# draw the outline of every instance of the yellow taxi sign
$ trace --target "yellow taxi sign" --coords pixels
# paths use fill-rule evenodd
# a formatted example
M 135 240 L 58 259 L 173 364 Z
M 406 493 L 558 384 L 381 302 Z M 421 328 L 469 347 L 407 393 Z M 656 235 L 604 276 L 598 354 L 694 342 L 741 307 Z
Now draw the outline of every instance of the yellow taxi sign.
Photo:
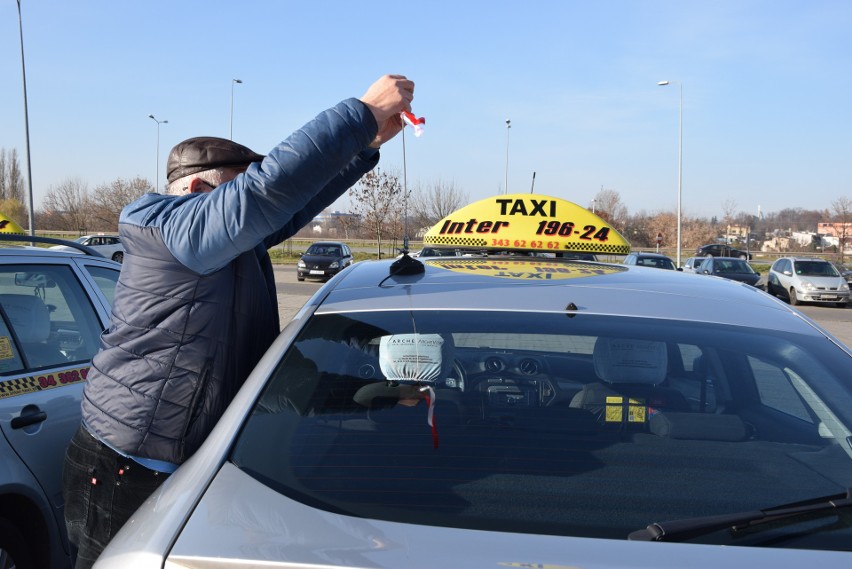
M 555 253 L 562 252 L 582 252 L 625 255 L 630 251 L 630 244 L 605 220 L 579 205 L 558 198 L 532 194 L 506 194 L 491 197 L 475 202 L 453 212 L 434 225 L 424 236 L 422 244 L 437 247 L 494 250 L 518 250 Z
M 0 214 L 0 233 L 22 234 L 26 233 L 21 226 L 14 221 L 8 217 L 1 213 Z

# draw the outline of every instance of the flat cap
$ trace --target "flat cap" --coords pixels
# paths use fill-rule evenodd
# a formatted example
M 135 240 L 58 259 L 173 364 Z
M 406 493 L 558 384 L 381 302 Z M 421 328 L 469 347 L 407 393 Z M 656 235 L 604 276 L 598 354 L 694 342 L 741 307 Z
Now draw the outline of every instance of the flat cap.
M 183 141 L 176 145 L 170 152 L 167 163 L 167 178 L 170 183 L 180 178 L 203 171 L 223 167 L 245 166 L 254 162 L 262 161 L 264 156 L 256 153 L 244 146 L 227 139 L 212 137 L 195 137 Z

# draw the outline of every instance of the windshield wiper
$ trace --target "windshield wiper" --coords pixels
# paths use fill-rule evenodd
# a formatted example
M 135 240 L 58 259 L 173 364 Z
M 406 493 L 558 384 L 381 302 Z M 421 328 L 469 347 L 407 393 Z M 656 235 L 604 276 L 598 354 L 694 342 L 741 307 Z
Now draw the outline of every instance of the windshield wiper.
M 632 532 L 628 535 L 628 540 L 645 541 L 681 541 L 686 540 L 729 528 L 737 529 L 786 518 L 815 513 L 828 513 L 834 510 L 852 506 L 852 488 L 847 488 L 847 492 L 783 505 L 763 510 L 758 510 L 736 513 L 652 523 L 643 529 Z

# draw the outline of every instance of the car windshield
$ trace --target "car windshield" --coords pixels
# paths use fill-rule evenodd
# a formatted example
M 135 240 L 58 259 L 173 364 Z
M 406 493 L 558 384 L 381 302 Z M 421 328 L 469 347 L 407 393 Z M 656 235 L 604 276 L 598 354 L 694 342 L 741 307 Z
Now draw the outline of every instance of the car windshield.
M 746 261 L 737 259 L 723 259 L 715 261 L 714 268 L 715 272 L 724 273 L 754 273 L 754 271 L 750 265 Z
M 795 271 L 797 275 L 804 276 L 827 277 L 836 277 L 840 276 L 837 270 L 830 263 L 821 261 L 795 261 Z
M 449 527 L 622 539 L 650 522 L 739 512 L 841 492 L 852 485 L 852 394 L 848 378 L 848 356 L 823 338 L 699 322 L 510 311 L 368 311 L 313 316 L 282 358 L 239 435 L 230 460 L 245 472 L 280 493 L 320 508 L 360 517 Z M 826 535 L 816 547 L 846 549 L 851 538 L 848 527 L 842 533 Z M 712 536 L 725 544 L 736 542 L 735 531 Z
M 312 245 L 306 252 L 307 255 L 325 256 L 340 256 L 341 254 L 340 247 L 336 246 L 322 245 Z

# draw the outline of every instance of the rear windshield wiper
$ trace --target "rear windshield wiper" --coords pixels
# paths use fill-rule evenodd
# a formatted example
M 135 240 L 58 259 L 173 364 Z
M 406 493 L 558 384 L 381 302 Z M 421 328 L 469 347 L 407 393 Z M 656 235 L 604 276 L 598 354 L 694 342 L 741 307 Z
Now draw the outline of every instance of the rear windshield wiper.
M 828 513 L 835 510 L 852 506 L 852 488 L 847 488 L 847 492 L 783 505 L 763 510 L 758 510 L 736 513 L 652 523 L 645 528 L 630 533 L 627 539 L 638 541 L 681 541 L 686 540 L 729 528 L 740 528 L 770 522 L 784 518 L 816 513 Z

